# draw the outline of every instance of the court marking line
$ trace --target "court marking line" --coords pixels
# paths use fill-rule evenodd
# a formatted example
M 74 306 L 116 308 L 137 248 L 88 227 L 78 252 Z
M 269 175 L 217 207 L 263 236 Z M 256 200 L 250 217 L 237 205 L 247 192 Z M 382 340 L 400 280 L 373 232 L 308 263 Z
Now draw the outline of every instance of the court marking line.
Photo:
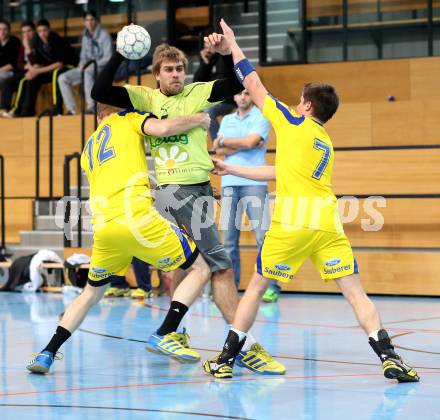
M 360 325 L 350 326 L 344 326 L 328 324 L 315 324 L 294 322 L 284 321 L 276 321 L 255 319 L 255 323 L 271 324 L 284 325 L 291 325 L 318 328 L 341 329 L 361 329 Z M 440 329 L 429 329 L 409 328 L 405 328 L 393 327 L 392 329 L 395 331 L 414 332 L 440 333 Z M 223 320 L 224 318 L 221 316 L 202 314 L 198 313 L 194 311 L 191 311 L 191 316 L 215 319 L 219 319 Z M 144 302 L 142 306 L 148 307 L 148 308 L 165 312 L 168 312 L 168 309 L 162 308 L 158 306 L 152 305 Z M 394 323 L 399 321 L 393 321 Z M 383 324 L 387 324 L 385 321 Z
M 436 352 L 425 350 L 411 348 L 398 345 L 394 344 L 394 347 L 397 348 L 409 351 L 421 353 L 432 354 L 436 355 L 440 355 L 440 352 Z M 405 332 L 407 333 L 402 333 L 392 336 L 391 335 L 391 339 L 410 334 L 414 333 L 412 332 Z M 418 368 L 420 367 L 415 367 Z
M 8 404 L 0 403 L 0 407 L 23 407 L 54 408 L 72 408 L 89 409 L 112 410 L 128 411 L 145 412 L 166 413 L 171 414 L 181 414 L 191 416 L 201 416 L 219 418 L 223 419 L 242 420 L 254 420 L 247 417 L 240 417 L 221 415 L 206 413 L 189 412 L 168 410 L 152 409 L 141 408 L 119 407 L 95 406 L 69 405 L 47 404 Z
M 431 320 L 436 320 L 440 319 L 440 317 L 428 317 L 424 318 L 416 318 L 404 320 L 396 321 L 392 321 L 384 322 L 384 324 L 391 324 L 409 322 L 417 322 Z
M 378 366 L 378 363 L 357 362 L 347 361 L 330 360 L 313 358 L 308 358 L 296 356 L 286 356 L 274 355 L 273 357 L 280 359 L 295 360 L 312 361 L 324 363 L 344 364 L 348 364 L 370 366 Z M 141 343 L 145 344 L 147 341 L 143 340 L 128 338 L 106 334 L 84 329 L 80 328 L 79 327 L 78 331 L 108 338 L 111 338 L 119 340 L 124 340 L 128 341 Z M 219 350 L 195 347 L 191 347 L 195 350 L 217 353 Z M 421 369 L 431 369 L 440 370 L 440 367 L 436 367 L 414 366 L 414 368 Z M 403 335 L 411 334 L 413 332 L 406 332 L 396 335 L 395 335 L 390 338 L 396 338 Z M 399 347 L 396 344 L 395 347 Z M 421 349 L 420 352 L 424 352 Z
M 55 393 L 63 393 L 89 391 L 95 391 L 119 389 L 142 388 L 167 386 L 176 385 L 195 385 L 213 383 L 234 383 L 247 382 L 270 381 L 277 381 L 313 379 L 336 379 L 358 377 L 370 377 L 378 376 L 382 377 L 383 373 L 354 373 L 352 374 L 341 374 L 319 375 L 303 375 L 287 376 L 281 375 L 278 377 L 247 377 L 234 379 L 220 380 L 216 379 L 208 380 L 180 381 L 172 381 L 160 383 L 131 384 L 125 385 L 101 386 L 93 387 L 75 388 L 57 389 L 38 391 L 30 391 L 0 394 L 0 397 L 7 397 L 20 396 L 37 395 Z M 439 376 L 440 372 L 428 371 L 418 373 L 425 375 L 433 374 Z

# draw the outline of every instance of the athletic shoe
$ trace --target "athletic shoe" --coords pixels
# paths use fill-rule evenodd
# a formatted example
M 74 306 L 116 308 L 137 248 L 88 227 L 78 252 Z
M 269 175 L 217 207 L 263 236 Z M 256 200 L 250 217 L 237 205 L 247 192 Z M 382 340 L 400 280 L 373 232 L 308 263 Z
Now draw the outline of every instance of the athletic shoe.
M 268 288 L 264 294 L 262 300 L 263 302 L 270 303 L 276 303 L 279 297 L 279 293 L 275 290 L 271 288 Z
M 152 291 L 146 291 L 140 288 L 138 288 L 130 292 L 130 297 L 133 299 L 145 299 L 152 298 L 154 295 Z
M 55 360 L 61 360 L 63 356 L 60 352 L 55 355 L 51 352 L 46 350 L 35 355 L 34 359 L 32 359 L 26 367 L 30 372 L 35 373 L 39 373 L 43 374 L 48 373 L 51 366 Z
M 233 377 L 233 368 L 234 360 L 230 359 L 226 362 L 222 363 L 218 363 L 219 355 L 205 361 L 203 367 L 206 373 L 211 375 L 216 378 L 220 378 L 224 379 Z
M 125 288 L 109 287 L 105 292 L 104 296 L 107 297 L 129 297 L 130 295 L 130 290 L 129 288 Z
M 284 375 L 286 370 L 285 366 L 278 362 L 264 349 L 262 345 L 258 343 L 254 343 L 248 351 L 241 351 L 236 358 L 236 362 L 238 366 L 246 368 L 254 372 L 263 374 L 274 375 Z
M 401 382 L 418 382 L 420 379 L 416 371 L 404 363 L 402 359 L 395 351 L 387 332 L 383 329 L 378 331 L 378 341 L 369 336 L 369 343 L 382 362 L 383 372 L 384 376 L 389 379 L 395 379 Z
M 193 350 L 189 348 L 184 347 L 179 341 L 179 334 L 175 332 L 172 332 L 164 336 L 161 336 L 157 334 L 152 334 L 147 341 L 145 347 L 148 351 L 156 353 L 168 355 L 182 363 L 192 363 L 200 361 L 200 354 Z
M 400 357 L 396 355 L 398 357 L 386 357 L 382 364 L 384 376 L 389 379 L 396 379 L 400 382 L 418 382 L 420 379 L 416 371 L 412 368 L 405 364 Z

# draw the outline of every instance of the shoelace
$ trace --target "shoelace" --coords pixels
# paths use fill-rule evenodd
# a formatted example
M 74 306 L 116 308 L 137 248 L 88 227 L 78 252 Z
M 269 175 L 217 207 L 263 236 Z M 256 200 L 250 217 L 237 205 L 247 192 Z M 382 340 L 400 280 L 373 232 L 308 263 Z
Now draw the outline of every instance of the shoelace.
M 183 328 L 183 329 L 182 333 L 177 333 L 176 331 L 176 334 L 178 334 L 177 339 L 176 337 L 177 340 L 183 347 L 190 348 L 190 341 L 189 336 L 186 332 L 186 328 Z
M 254 347 L 255 352 L 257 352 L 264 357 L 270 360 L 272 360 L 272 356 L 267 352 L 261 344 L 257 343 L 255 343 L 253 347 Z
M 185 348 L 185 347 L 182 342 L 185 338 L 186 337 L 181 337 L 181 335 L 180 334 L 176 332 L 173 332 L 169 334 L 169 337 L 176 341 L 181 347 L 181 348 Z

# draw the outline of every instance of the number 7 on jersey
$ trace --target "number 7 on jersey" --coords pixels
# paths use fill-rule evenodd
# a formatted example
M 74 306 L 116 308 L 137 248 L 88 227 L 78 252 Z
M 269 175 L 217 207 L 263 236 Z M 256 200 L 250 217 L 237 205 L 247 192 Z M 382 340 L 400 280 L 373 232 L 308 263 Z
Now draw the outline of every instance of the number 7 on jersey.
M 315 179 L 320 180 L 321 177 L 327 166 L 329 162 L 330 150 L 330 146 L 325 143 L 319 139 L 315 138 L 314 143 L 314 149 L 316 149 L 324 152 L 324 153 L 318 165 L 313 173 L 312 177 Z

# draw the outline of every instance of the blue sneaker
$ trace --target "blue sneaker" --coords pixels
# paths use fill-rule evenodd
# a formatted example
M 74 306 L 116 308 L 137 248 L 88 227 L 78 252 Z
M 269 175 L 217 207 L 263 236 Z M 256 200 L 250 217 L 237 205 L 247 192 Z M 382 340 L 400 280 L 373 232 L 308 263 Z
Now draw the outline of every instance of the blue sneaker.
M 33 373 L 41 373 L 43 374 L 48 373 L 50 368 L 54 361 L 54 360 L 58 360 L 62 359 L 62 355 L 58 352 L 55 356 L 52 352 L 47 351 L 43 351 L 35 356 L 26 367 L 30 371 Z
M 192 363 L 200 361 L 200 354 L 188 347 L 181 344 L 180 340 L 182 339 L 181 334 L 176 332 L 172 332 L 164 336 L 161 336 L 157 334 L 152 334 L 147 341 L 145 347 L 148 351 L 156 353 L 163 354 L 170 356 L 182 363 Z

